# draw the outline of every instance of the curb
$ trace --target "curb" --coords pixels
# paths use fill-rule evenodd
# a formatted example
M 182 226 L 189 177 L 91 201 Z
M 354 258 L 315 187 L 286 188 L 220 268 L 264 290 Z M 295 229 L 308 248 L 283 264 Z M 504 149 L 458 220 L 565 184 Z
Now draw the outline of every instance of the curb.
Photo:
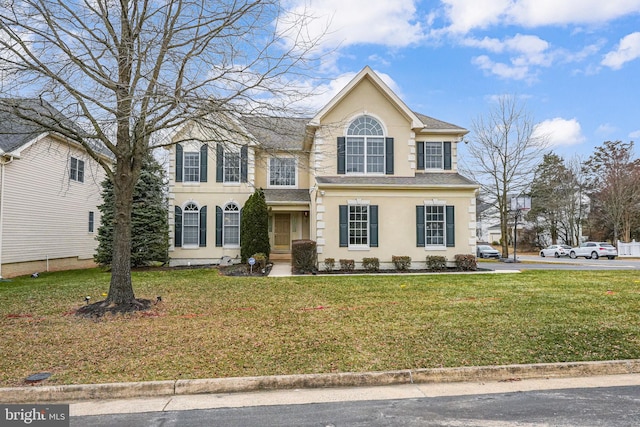
M 99 399 L 120 399 L 182 395 L 226 393 L 289 389 L 374 386 L 427 383 L 476 382 L 504 381 L 526 379 L 581 377 L 640 373 L 640 359 L 614 361 L 553 363 L 472 367 L 420 369 L 379 372 L 314 374 L 182 380 L 118 383 L 0 388 L 0 402 L 5 404 L 24 403 L 65 402 Z

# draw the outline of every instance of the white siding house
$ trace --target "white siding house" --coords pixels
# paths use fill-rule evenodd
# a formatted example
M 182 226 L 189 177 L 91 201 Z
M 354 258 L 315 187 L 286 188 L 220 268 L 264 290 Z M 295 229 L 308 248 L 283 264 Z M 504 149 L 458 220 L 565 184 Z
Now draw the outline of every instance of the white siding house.
M 94 266 L 93 256 L 97 243 L 95 239 L 100 221 L 100 213 L 97 208 L 101 203 L 101 183 L 105 176 L 104 170 L 77 144 L 21 120 L 6 111 L 0 111 L 0 277 L 10 277 L 38 272 Z

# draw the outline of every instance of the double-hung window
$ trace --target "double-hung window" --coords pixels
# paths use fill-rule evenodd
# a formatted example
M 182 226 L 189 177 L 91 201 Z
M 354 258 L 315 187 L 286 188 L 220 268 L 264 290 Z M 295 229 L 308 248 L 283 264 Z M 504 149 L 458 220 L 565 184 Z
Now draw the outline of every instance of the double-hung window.
M 185 205 L 183 212 L 183 223 L 182 246 L 199 246 L 199 228 L 200 222 L 199 209 L 197 205 L 193 203 Z
M 200 152 L 184 152 L 183 158 L 184 166 L 184 182 L 200 182 Z
M 240 242 L 240 210 L 237 204 L 233 203 L 229 203 L 224 207 L 223 216 L 223 246 L 233 246 L 231 247 L 239 246 Z
M 443 169 L 443 142 L 425 142 L 425 169 Z
M 296 187 L 296 162 L 295 158 L 271 158 L 269 166 L 269 186 L 277 186 Z
M 349 220 L 348 224 L 349 228 L 349 247 L 367 247 L 369 244 L 369 205 L 349 205 Z
M 84 182 L 84 161 L 71 156 L 70 161 L 70 179 L 76 181 L 80 182 Z
M 427 246 L 445 246 L 445 206 L 425 206 L 425 242 Z
M 385 173 L 385 140 L 383 128 L 379 122 L 372 117 L 364 115 L 357 118 L 352 122 L 347 131 L 347 135 L 345 141 L 346 173 L 361 174 L 381 174 Z
M 224 155 L 224 163 L 223 167 L 224 171 L 224 182 L 229 182 L 231 183 L 240 182 L 240 175 L 241 157 L 239 151 L 229 150 L 225 150 Z

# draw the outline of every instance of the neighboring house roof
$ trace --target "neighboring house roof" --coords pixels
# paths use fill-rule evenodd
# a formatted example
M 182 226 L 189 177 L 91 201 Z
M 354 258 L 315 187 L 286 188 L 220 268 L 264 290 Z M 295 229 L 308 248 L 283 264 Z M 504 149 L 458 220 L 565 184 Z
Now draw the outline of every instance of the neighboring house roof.
M 457 173 L 420 173 L 413 177 L 377 176 L 323 176 L 315 178 L 319 185 L 346 186 L 375 186 L 406 187 L 416 186 L 423 187 L 436 186 L 477 188 L 478 184 L 468 179 Z
M 310 203 L 310 197 L 309 190 L 305 189 L 264 189 L 265 200 L 267 204 L 290 203 Z
M 243 116 L 240 120 L 250 134 L 255 138 L 259 145 L 267 149 L 278 150 L 299 150 L 303 149 L 303 142 L 308 133 L 306 126 L 310 119 L 306 118 L 272 117 Z
M 0 99 L 0 154 L 8 153 L 13 155 L 17 154 L 40 137 L 49 134 L 56 134 L 55 129 L 68 129 L 82 137 L 84 132 L 72 121 L 44 100 L 38 99 L 6 99 Z M 95 141 L 91 141 L 94 151 L 108 158 L 114 157 L 104 146 Z M 72 142 L 79 145 L 76 141 Z

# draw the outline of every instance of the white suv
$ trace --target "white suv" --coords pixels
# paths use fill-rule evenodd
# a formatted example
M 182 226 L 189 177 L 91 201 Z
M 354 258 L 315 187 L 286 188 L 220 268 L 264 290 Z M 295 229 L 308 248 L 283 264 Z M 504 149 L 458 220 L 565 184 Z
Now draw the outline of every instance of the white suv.
M 584 257 L 587 259 L 597 259 L 600 257 L 606 257 L 609 259 L 615 259 L 618 254 L 616 248 L 612 245 L 608 243 L 592 242 L 585 242 L 578 247 L 572 248 L 569 253 L 570 258 L 574 259 L 578 257 Z

